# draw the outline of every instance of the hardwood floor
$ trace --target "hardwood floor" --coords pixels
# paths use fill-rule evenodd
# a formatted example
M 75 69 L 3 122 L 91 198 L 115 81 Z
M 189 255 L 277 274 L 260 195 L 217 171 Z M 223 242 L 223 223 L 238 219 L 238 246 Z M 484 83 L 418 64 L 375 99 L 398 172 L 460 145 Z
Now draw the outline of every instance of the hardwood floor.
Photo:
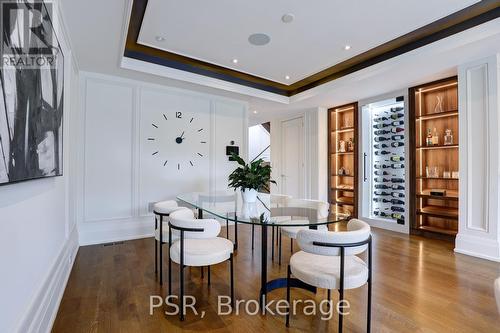
M 207 275 L 202 281 L 199 269 L 186 268 L 186 293 L 197 298 L 197 310 L 207 312 L 203 319 L 189 312 L 185 322 L 180 322 L 178 316 L 165 316 L 160 308 L 149 315 L 149 295 L 165 296 L 167 289 L 165 264 L 165 281 L 163 289 L 155 279 L 153 238 L 125 242 L 112 246 L 94 245 L 80 248 L 53 327 L 53 332 L 169 332 L 192 331 L 223 332 L 337 332 L 337 316 L 329 321 L 321 321 L 320 314 L 308 317 L 302 313 L 292 317 L 290 329 L 285 329 L 283 316 L 246 315 L 241 306 L 239 315 L 217 316 L 217 296 L 229 294 L 229 264 L 225 263 L 212 267 L 211 286 L 207 286 Z M 453 253 L 453 244 L 441 241 L 408 236 L 374 228 L 374 254 L 372 326 L 374 332 L 500 332 L 500 320 L 494 299 L 493 280 L 500 275 L 500 264 Z M 235 293 L 237 299 L 257 299 L 259 284 L 259 252 L 257 248 L 252 252 L 250 246 L 250 228 L 242 225 L 239 229 L 239 248 L 235 255 Z M 355 290 L 348 290 L 345 297 L 351 302 L 351 312 L 344 321 L 345 332 L 364 332 L 366 316 L 366 286 Z M 278 266 L 277 261 L 269 264 L 269 278 L 285 277 L 289 254 L 289 241 L 283 241 L 284 254 L 282 267 Z M 318 303 L 326 297 L 326 291 L 320 290 L 317 295 L 292 288 L 292 299 L 315 299 Z M 269 293 L 268 301 L 285 299 L 285 289 Z M 174 264 L 173 277 L 174 294 L 178 293 L 178 266 Z M 256 244 L 259 244 L 259 234 L 256 228 Z M 334 291 L 333 300 L 338 297 Z

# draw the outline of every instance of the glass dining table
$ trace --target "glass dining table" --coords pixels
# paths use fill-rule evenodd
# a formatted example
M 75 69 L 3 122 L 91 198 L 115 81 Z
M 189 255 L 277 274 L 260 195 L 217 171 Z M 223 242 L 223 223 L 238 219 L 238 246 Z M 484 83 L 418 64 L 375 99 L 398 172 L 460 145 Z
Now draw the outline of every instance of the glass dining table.
M 261 233 L 261 286 L 259 296 L 261 307 L 265 302 L 267 293 L 273 290 L 286 287 L 286 278 L 280 278 L 269 281 L 267 276 L 268 256 L 268 227 L 307 227 L 314 230 L 321 225 L 327 225 L 350 220 L 350 212 L 341 208 L 332 206 L 327 214 L 321 214 L 316 209 L 308 208 L 307 200 L 287 200 L 286 197 L 259 193 L 256 202 L 252 203 L 243 202 L 240 191 L 231 191 L 229 192 L 213 192 L 209 193 L 195 192 L 178 195 L 177 200 L 182 204 L 193 207 L 198 210 L 198 218 L 209 217 L 216 217 L 228 221 L 233 221 L 236 227 L 238 223 L 260 227 Z M 291 279 L 291 286 L 316 292 L 315 288 L 295 279 Z

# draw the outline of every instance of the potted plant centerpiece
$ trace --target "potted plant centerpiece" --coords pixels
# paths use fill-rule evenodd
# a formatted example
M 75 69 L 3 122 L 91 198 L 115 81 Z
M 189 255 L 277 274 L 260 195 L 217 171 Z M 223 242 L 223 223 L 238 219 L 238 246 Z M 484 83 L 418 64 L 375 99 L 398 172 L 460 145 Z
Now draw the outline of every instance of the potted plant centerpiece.
M 252 203 L 256 201 L 258 191 L 269 191 L 269 187 L 271 183 L 276 184 L 276 182 L 271 179 L 271 166 L 263 164 L 263 159 L 252 161 L 247 164 L 241 157 L 233 153 L 231 158 L 236 161 L 239 165 L 228 177 L 229 182 L 229 186 L 235 189 L 241 189 L 243 201 L 247 203 Z

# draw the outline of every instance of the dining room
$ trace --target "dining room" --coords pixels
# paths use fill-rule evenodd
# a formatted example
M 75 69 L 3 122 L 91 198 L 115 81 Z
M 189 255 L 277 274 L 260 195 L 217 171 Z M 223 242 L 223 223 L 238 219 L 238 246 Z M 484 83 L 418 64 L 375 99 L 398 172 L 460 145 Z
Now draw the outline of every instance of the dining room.
M 18 0 L 0 2 L 2 37 L 0 76 L 0 263 L 0 332 L 500 332 L 500 5 L 498 0 L 378 1 L 319 1 L 313 5 L 299 1 L 203 2 L 164 0 Z

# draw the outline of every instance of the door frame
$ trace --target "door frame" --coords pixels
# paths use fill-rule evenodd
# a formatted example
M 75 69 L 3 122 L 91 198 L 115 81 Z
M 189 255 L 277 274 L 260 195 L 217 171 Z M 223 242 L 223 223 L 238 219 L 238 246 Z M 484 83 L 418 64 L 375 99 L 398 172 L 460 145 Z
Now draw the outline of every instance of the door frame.
M 294 120 L 301 119 L 302 123 L 302 160 L 301 181 L 300 187 L 303 199 L 308 197 L 306 185 L 307 185 L 306 176 L 306 165 L 305 161 L 306 151 L 305 151 L 308 144 L 305 121 L 307 120 L 304 114 L 299 114 L 301 115 L 296 115 L 280 120 L 280 141 L 281 145 L 280 150 L 280 158 L 281 162 L 280 169 L 280 177 L 283 175 L 284 169 L 285 158 L 284 153 L 284 123 L 290 121 Z M 279 184 L 280 193 L 284 193 L 283 183 L 284 184 L 282 177 L 280 179 Z

